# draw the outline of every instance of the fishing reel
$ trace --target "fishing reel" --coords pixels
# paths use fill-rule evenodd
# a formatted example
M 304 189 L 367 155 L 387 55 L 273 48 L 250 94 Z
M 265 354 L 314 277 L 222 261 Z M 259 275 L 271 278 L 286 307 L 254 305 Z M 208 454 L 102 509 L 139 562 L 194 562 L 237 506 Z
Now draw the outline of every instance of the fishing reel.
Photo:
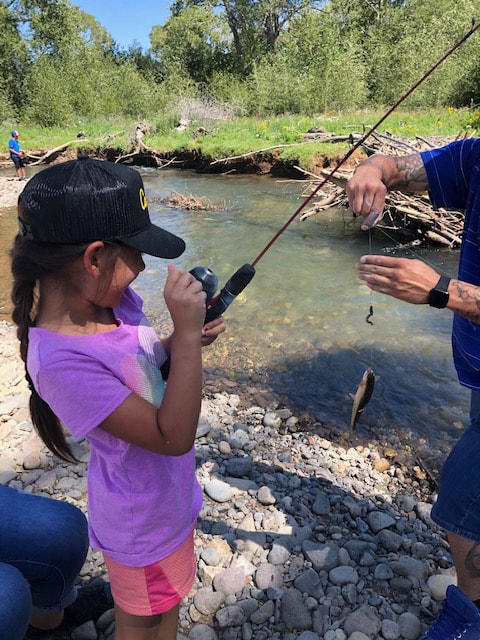
M 235 299 L 246 287 L 252 279 L 255 274 L 255 268 L 249 264 L 243 264 L 231 277 L 217 295 L 215 295 L 218 287 L 218 278 L 210 268 L 198 266 L 189 271 L 202 285 L 207 297 L 206 302 L 206 312 L 204 324 L 208 323 L 221 316 Z M 168 358 L 162 366 L 161 369 L 163 379 L 167 380 L 170 367 L 170 358 Z

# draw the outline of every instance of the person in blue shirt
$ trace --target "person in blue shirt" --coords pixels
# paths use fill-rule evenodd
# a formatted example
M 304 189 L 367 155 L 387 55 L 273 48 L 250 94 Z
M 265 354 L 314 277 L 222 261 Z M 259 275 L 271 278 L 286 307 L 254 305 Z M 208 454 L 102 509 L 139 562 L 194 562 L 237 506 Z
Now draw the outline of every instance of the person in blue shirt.
M 15 166 L 16 170 L 16 174 L 19 180 L 26 180 L 26 176 L 25 172 L 23 159 L 25 154 L 20 148 L 19 137 L 19 133 L 16 129 L 11 131 L 11 136 L 8 147 L 9 147 L 10 156 Z
M 480 635 L 480 252 L 480 138 L 470 138 L 454 142 L 444 147 L 401 157 L 374 155 L 359 165 L 347 186 L 347 193 L 352 211 L 363 216 L 362 229 L 370 229 L 381 218 L 387 189 L 417 192 L 429 190 L 434 206 L 465 211 L 465 217 L 459 265 L 458 278 L 443 276 L 421 260 L 372 255 L 362 256 L 357 265 L 358 276 L 373 290 L 413 304 L 429 305 L 434 308 L 449 308 L 453 313 L 452 344 L 454 361 L 460 384 L 471 389 L 471 422 L 449 455 L 442 469 L 437 500 L 431 511 L 431 518 L 446 531 L 457 575 L 458 587 L 450 585 L 438 616 L 420 640 L 478 640 Z

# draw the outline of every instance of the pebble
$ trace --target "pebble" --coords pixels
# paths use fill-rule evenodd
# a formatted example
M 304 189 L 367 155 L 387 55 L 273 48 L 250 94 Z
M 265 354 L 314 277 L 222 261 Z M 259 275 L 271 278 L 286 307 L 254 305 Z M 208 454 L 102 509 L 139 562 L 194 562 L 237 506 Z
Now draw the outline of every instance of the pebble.
M 428 578 L 427 583 L 428 588 L 433 598 L 437 601 L 441 601 L 445 600 L 447 587 L 451 584 L 457 584 L 456 577 L 446 574 L 434 574 Z
M 419 638 L 421 631 L 421 624 L 418 618 L 413 614 L 409 612 L 405 612 L 400 615 L 398 619 L 398 626 L 401 636 L 407 640 L 416 640 Z
M 258 501 L 264 505 L 272 505 L 276 503 L 276 499 L 272 492 L 270 488 L 266 486 L 262 486 L 258 491 L 257 496 Z
M 220 503 L 226 502 L 230 500 L 231 496 L 232 490 L 230 485 L 222 481 L 216 479 L 207 483 L 204 488 L 207 495 L 213 500 Z

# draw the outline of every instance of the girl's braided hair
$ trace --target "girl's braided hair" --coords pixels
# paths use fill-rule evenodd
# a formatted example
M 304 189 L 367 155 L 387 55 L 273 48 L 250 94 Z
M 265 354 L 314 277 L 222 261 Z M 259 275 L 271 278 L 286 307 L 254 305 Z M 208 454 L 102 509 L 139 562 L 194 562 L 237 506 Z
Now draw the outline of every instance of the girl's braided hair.
M 87 245 L 64 245 L 42 244 L 18 234 L 15 238 L 10 254 L 13 279 L 12 294 L 13 309 L 12 316 L 13 321 L 17 326 L 17 336 L 20 342 L 20 355 L 25 364 L 26 377 L 31 394 L 29 404 L 32 421 L 40 437 L 51 452 L 64 460 L 71 462 L 77 461 L 65 438 L 64 432 L 59 420 L 50 407 L 40 396 L 34 386 L 27 369 L 28 337 L 29 328 L 34 326 L 36 306 L 36 287 L 39 280 L 45 277 L 58 273 L 76 258 L 82 255 Z

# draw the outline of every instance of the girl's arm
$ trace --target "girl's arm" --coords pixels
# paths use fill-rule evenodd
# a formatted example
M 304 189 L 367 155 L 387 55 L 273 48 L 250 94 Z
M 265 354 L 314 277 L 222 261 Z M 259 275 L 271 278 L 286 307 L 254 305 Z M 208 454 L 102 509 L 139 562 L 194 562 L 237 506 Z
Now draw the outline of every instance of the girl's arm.
M 171 365 L 168 383 L 161 405 L 157 408 L 133 392 L 99 427 L 120 439 L 160 454 L 178 456 L 187 453 L 193 446 L 201 405 L 202 377 L 201 343 L 202 329 L 205 312 L 205 294 L 200 283 L 192 276 L 177 269 L 173 265 L 169 265 L 164 294 L 174 325 L 174 332 L 169 340 Z

